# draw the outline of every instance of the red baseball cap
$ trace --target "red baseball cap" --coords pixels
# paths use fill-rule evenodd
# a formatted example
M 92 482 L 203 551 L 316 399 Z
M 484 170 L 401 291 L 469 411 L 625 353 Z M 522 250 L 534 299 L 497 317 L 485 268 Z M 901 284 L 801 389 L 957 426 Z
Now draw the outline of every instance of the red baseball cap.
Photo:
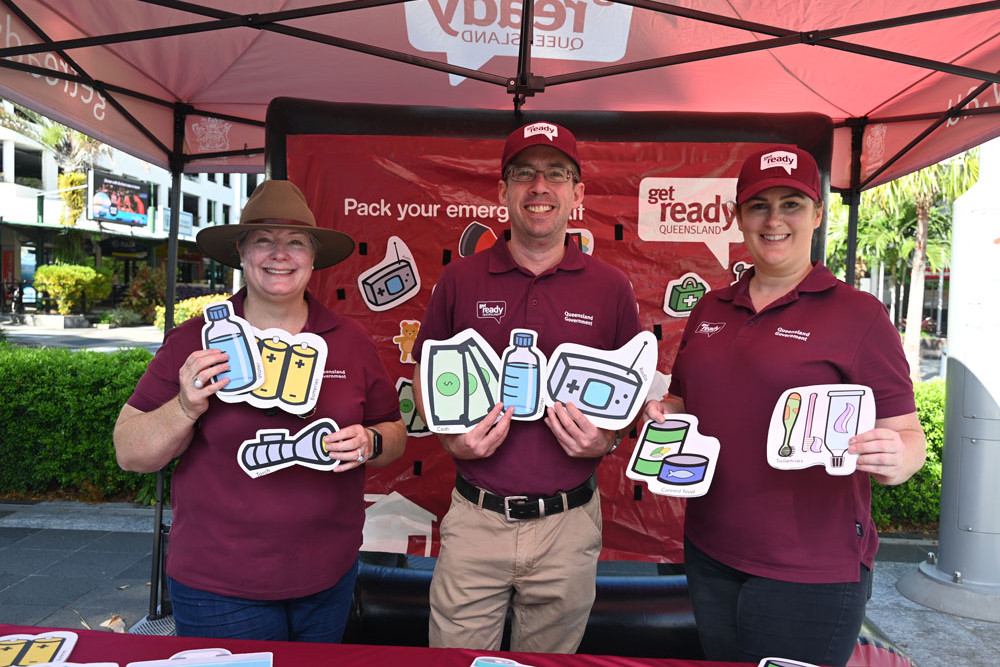
M 778 145 L 756 152 L 746 159 L 740 171 L 737 187 L 737 204 L 741 204 L 762 191 L 774 187 L 789 187 L 799 191 L 816 201 L 821 200 L 821 187 L 819 171 L 815 159 L 807 152 L 797 147 L 788 145 Z
M 532 146 L 541 145 L 551 146 L 564 153 L 576 166 L 580 171 L 580 162 L 577 151 L 576 139 L 570 131 L 559 125 L 544 121 L 540 121 L 523 126 L 510 134 L 505 143 L 501 164 L 501 178 L 510 161 L 523 150 Z

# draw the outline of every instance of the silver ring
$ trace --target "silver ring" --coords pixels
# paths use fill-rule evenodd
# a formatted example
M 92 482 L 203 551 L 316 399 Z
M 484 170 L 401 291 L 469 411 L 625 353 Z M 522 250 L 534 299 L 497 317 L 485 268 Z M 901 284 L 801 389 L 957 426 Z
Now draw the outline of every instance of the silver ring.
M 359 450 L 359 454 L 357 460 L 358 463 L 362 463 L 366 460 L 361 450 Z
M 200 389 L 204 387 L 204 382 L 197 376 L 195 376 L 193 381 L 193 385 L 196 389 Z

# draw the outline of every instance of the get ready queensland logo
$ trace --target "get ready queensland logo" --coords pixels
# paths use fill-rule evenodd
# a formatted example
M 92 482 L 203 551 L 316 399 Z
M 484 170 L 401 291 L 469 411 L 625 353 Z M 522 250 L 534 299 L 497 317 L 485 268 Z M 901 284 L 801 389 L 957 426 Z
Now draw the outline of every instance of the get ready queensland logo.
M 410 44 L 416 49 L 427 52 L 445 52 L 448 63 L 476 70 L 495 56 L 518 56 L 522 13 L 522 0 L 415 0 L 405 3 L 406 26 Z M 532 58 L 609 62 L 616 62 L 624 56 L 628 39 L 632 7 L 601 0 L 538 0 L 535 5 Z M 448 75 L 453 86 L 459 84 L 465 77 Z
M 729 244 L 743 242 L 743 236 L 736 223 L 735 212 L 731 203 L 736 187 L 736 178 L 653 178 L 641 179 L 638 204 L 638 225 L 639 237 L 645 241 L 704 243 L 724 268 L 729 266 Z

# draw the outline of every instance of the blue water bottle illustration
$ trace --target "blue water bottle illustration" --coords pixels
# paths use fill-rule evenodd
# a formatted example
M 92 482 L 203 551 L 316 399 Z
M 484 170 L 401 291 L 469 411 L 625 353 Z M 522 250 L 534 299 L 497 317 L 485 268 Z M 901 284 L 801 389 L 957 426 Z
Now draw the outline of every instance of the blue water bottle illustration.
M 214 348 L 228 354 L 230 370 L 216 376 L 213 381 L 229 378 L 229 384 L 220 391 L 227 393 L 237 393 L 254 387 L 259 378 L 251 346 L 256 347 L 256 342 L 252 335 L 241 325 L 243 321 L 233 315 L 230 302 L 209 305 L 205 311 L 209 324 L 203 330 L 203 341 L 205 349 Z
M 512 334 L 512 346 L 506 349 L 503 359 L 501 377 L 501 395 L 505 409 L 514 408 L 513 418 L 532 418 L 538 413 L 540 394 L 541 372 L 539 355 L 534 349 L 535 332 L 516 329 Z

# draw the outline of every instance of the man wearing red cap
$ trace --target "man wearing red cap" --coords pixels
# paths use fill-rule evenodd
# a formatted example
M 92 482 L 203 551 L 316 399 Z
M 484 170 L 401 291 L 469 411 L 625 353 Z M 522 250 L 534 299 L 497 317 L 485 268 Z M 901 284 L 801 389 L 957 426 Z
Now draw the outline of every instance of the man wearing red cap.
M 458 475 L 450 509 L 441 526 L 441 549 L 431 587 L 430 646 L 495 650 L 500 648 L 507 608 L 512 607 L 511 651 L 574 652 L 580 643 L 595 595 L 596 562 L 602 546 L 600 500 L 596 487 L 596 465 L 620 440 L 615 432 L 599 429 L 573 404 L 548 407 L 543 421 L 512 421 L 514 408 L 499 404 L 467 434 L 439 434 L 443 446 L 455 459 Z M 500 203 L 508 207 L 511 228 L 492 248 L 449 264 L 437 284 L 424 317 L 414 354 L 417 358 L 424 339 L 445 340 L 466 329 L 473 328 L 497 351 L 505 350 L 516 327 L 537 332 L 536 349 L 548 357 L 559 344 L 570 342 L 606 350 L 619 348 L 640 332 L 636 300 L 624 273 L 585 254 L 565 235 L 571 213 L 582 205 L 584 192 L 575 138 L 568 130 L 552 123 L 538 121 L 518 129 L 508 137 L 502 156 L 498 194 Z M 417 402 L 421 406 L 419 364 L 413 378 Z

